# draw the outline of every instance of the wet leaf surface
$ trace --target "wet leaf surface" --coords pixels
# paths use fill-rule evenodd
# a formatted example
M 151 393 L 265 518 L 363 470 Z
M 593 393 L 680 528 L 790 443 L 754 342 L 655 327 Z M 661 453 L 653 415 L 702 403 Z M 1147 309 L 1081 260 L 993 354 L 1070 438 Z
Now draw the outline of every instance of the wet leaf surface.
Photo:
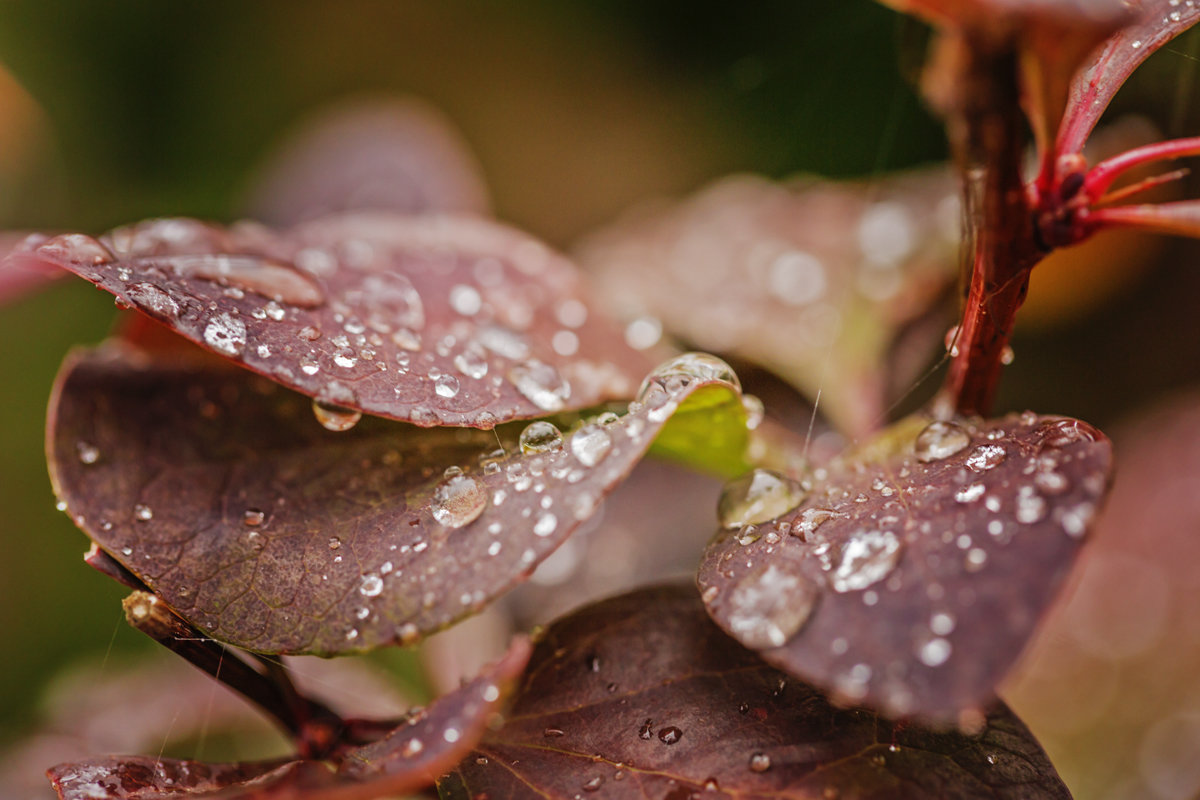
M 362 800 L 411 792 L 429 785 L 454 764 L 476 743 L 502 708 L 508 689 L 521 674 L 530 656 L 529 640 L 522 638 L 515 641 L 507 654 L 475 679 L 417 711 L 377 742 L 347 751 L 330 764 L 313 761 L 279 760 L 241 764 L 206 764 L 202 762 L 144 757 L 113 757 L 57 766 L 47 772 L 62 800 L 144 800 L 172 796 L 273 799 L 298 798 L 305 800 Z
M 995 686 L 1021 652 L 1066 575 L 1107 490 L 1112 455 L 1109 441 L 1087 423 L 1026 413 L 988 422 L 932 423 L 918 415 L 902 422 L 813 475 L 812 489 L 800 505 L 771 522 L 723 531 L 709 546 L 697 578 L 710 613 L 721 626 L 772 663 L 849 701 L 875 707 L 892 716 L 913 716 L 945 724 L 990 704 Z
M 385 100 L 340 104 L 322 111 L 298 127 L 260 170 L 247 216 L 277 227 L 290 225 L 334 213 L 359 210 L 387 210 L 405 214 L 437 212 L 487 213 L 487 193 L 477 164 L 465 142 L 444 114 L 414 98 L 394 98 Z
M 281 233 L 245 222 L 226 229 L 186 219 L 152 220 L 115 231 L 99 240 L 76 234 L 58 236 L 14 254 L 6 269 L 37 265 L 69 269 L 116 295 L 119 303 L 134 307 L 165 323 L 194 342 L 300 392 L 337 405 L 423 425 L 459 425 L 488 428 L 505 421 L 588 407 L 610 399 L 629 399 L 650 364 L 623 342 L 620 334 L 589 302 L 572 264 L 531 238 L 495 223 L 462 217 L 417 217 L 363 213 L 313 221 Z
M 652 345 L 658 329 L 694 348 L 736 357 L 777 373 L 811 397 L 822 391 L 822 409 L 840 429 L 856 436 L 876 428 L 888 403 L 885 362 L 896 331 L 934 306 L 953 281 L 956 271 L 960 213 L 956 183 L 948 171 L 936 170 L 862 184 L 839 184 L 809 180 L 780 184 L 749 176 L 730 177 L 675 205 L 638 210 L 583 241 L 577 251 L 581 264 L 596 276 L 598 289 L 627 325 L 627 340 L 640 347 Z M 925 357 L 915 361 L 923 369 L 944 329 L 933 328 Z M 892 376 L 903 385 L 916 375 Z
M 676 371 L 650 381 L 642 401 L 623 417 L 599 416 L 539 450 L 517 443 L 521 426 L 495 431 L 441 428 L 425 429 L 368 417 L 342 433 L 327 430 L 315 421 L 311 401 L 239 369 L 185 362 L 167 366 L 120 342 L 71 357 L 61 373 L 52 406 L 49 436 L 52 479 L 67 511 L 88 535 L 188 621 L 215 639 L 257 651 L 322 654 L 366 650 L 391 642 L 408 643 L 477 610 L 524 578 L 594 512 L 601 499 L 629 473 L 680 405 L 700 396 L 738 395 L 717 373 Z M 702 459 L 704 442 L 697 442 L 693 454 Z
M 1186 0 L 1141 0 L 1128 4 L 1136 8 L 1137 20 L 1112 35 L 1090 62 L 1078 74 L 1072 83 L 1068 102 L 1058 134 L 1056 149 L 1058 155 L 1081 152 L 1085 141 L 1116 93 L 1134 71 L 1147 57 L 1200 20 L 1200 4 Z
M 916 726 L 890 723 L 866 711 L 836 709 L 811 687 L 790 679 L 726 637 L 708 618 L 692 586 L 670 586 L 642 590 L 590 606 L 552 625 L 538 645 L 504 728 L 487 736 L 438 787 L 448 798 L 668 798 L 672 800 L 786 798 L 1067 798 L 1068 793 L 1032 736 L 1005 707 L 994 709 L 979 735 L 931 732 Z
M 64 271 L 54 266 L 39 264 L 5 263 L 4 260 L 7 255 L 26 241 L 28 234 L 12 232 L 0 232 L 0 304 L 16 301 L 22 297 L 66 276 Z

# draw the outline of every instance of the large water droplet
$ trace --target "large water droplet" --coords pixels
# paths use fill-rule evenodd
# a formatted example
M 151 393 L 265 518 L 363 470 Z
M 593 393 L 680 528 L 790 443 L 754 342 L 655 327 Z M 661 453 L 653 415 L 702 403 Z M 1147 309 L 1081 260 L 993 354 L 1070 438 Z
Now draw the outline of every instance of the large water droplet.
M 212 317 L 205 328 L 203 335 L 204 341 L 215 350 L 227 356 L 238 356 L 243 350 L 246 343 L 246 327 L 243 322 L 230 314 L 223 312 Z
M 570 443 L 572 452 L 579 461 L 586 466 L 594 466 L 604 459 L 611 449 L 612 441 L 610 436 L 603 426 L 596 424 L 588 424 L 579 429 L 571 438 Z
M 561 411 L 570 395 L 570 387 L 568 383 L 554 367 L 537 359 L 530 359 L 512 367 L 508 374 L 509 379 L 519 392 L 540 409 L 551 412 Z
M 168 321 L 176 320 L 179 316 L 180 310 L 178 303 L 166 291 L 150 283 L 134 283 L 126 286 L 126 295 L 133 304 L 155 316 Z
M 728 628 L 742 644 L 753 649 L 783 646 L 807 621 L 819 597 L 819 588 L 802 575 L 786 572 L 772 563 L 758 568 L 741 579 L 729 595 Z
M 436 521 L 449 528 L 460 528 L 472 522 L 482 514 L 488 503 L 488 495 L 476 480 L 468 475 L 451 475 L 441 482 L 435 490 L 432 501 L 431 512 Z
M 970 443 L 970 436 L 962 427 L 952 422 L 942 421 L 935 421 L 926 426 L 916 438 L 914 451 L 918 461 L 929 462 L 945 459 L 965 449 Z
M 808 492 L 801 484 L 774 471 L 763 469 L 754 469 L 749 473 L 729 483 L 724 487 L 718 503 L 718 516 L 722 526 L 731 529 L 750 524 L 760 524 L 779 517 L 796 508 L 806 499 Z
M 342 406 L 316 397 L 312 402 L 313 415 L 321 425 L 330 431 L 341 432 L 349 430 L 358 423 L 362 415 L 360 411 Z
M 545 421 L 535 421 L 526 426 L 519 438 L 520 447 L 523 453 L 542 453 L 556 450 L 562 447 L 563 439 L 561 431 L 552 423 Z
M 811 540 L 818 529 L 829 520 L 842 515 L 832 509 L 817 507 L 805 508 L 798 516 L 790 531 L 794 535 L 805 541 Z
M 740 392 L 741 386 L 737 375 L 728 364 L 719 358 L 710 354 L 698 352 L 689 352 L 671 359 L 659 365 L 643 382 L 637 394 L 637 401 L 654 407 L 659 404 L 652 402 L 653 395 L 665 391 L 667 395 L 673 395 L 685 389 L 696 381 L 710 382 L 715 381 L 726 383 Z
M 829 577 L 832 588 L 839 592 L 862 590 L 886 578 L 896 566 L 902 556 L 902 542 L 892 531 L 860 530 L 849 537 L 842 547 L 839 560 Z

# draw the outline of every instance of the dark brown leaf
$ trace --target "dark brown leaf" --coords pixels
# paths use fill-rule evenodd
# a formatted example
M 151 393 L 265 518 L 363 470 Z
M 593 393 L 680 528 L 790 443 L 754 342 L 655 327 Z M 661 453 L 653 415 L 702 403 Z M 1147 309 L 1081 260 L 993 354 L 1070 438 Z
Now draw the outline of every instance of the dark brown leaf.
M 345 752 L 331 766 L 313 761 L 273 761 L 244 764 L 213 764 L 146 757 L 115 757 L 57 766 L 47 772 L 62 800 L 152 800 L 180 795 L 231 800 L 369 800 L 384 796 L 400 795 L 428 786 L 460 760 L 483 735 L 505 701 L 509 689 L 525 668 L 531 649 L 527 638 L 516 639 L 506 655 L 475 679 L 413 714 L 380 741 Z
M 1002 705 L 991 713 L 979 734 L 934 733 L 912 725 L 889 723 L 864 710 L 837 710 L 812 688 L 788 678 L 727 638 L 706 616 L 692 586 L 650 588 L 594 605 L 552 625 L 538 646 L 505 726 L 485 739 L 439 786 L 444 795 L 456 800 L 479 797 L 553 800 L 579 797 L 700 799 L 823 798 L 1067 798 L 1069 794 L 1027 729 Z
M 348 432 L 331 432 L 315 422 L 309 400 L 225 364 L 163 364 L 126 345 L 116 344 L 69 358 L 60 376 L 50 411 L 50 462 L 55 489 L 78 525 L 178 613 L 211 637 L 255 651 L 333 654 L 410 641 L 470 614 L 522 580 L 584 520 L 636 464 L 683 400 L 702 389 L 733 390 L 719 379 L 676 375 L 668 382 L 673 395 L 658 387 L 630 414 L 588 423 L 560 442 L 523 454 L 515 430 L 425 429 L 368 417 Z
M 995 686 L 1020 653 L 1068 571 L 1107 488 L 1112 456 L 1109 441 L 1087 423 L 1026 413 L 984 423 L 929 423 L 926 417 L 909 418 L 814 475 L 815 486 L 800 505 L 772 522 L 722 532 L 708 548 L 697 578 L 709 611 L 721 626 L 772 663 L 851 702 L 873 706 L 892 716 L 913 716 L 945 724 L 990 704 Z
M 412 97 L 342 104 L 322 111 L 296 129 L 262 169 L 249 208 L 249 216 L 275 226 L 292 225 L 332 213 L 359 210 L 385 210 L 408 214 L 439 212 L 487 213 L 487 192 L 472 154 L 450 122 L 432 107 Z
M 1079 71 L 1072 84 L 1066 110 L 1059 128 L 1055 151 L 1057 156 L 1079 153 L 1092 130 L 1116 93 L 1134 71 L 1147 57 L 1200 20 L 1200 4 L 1183 0 L 1133 0 L 1128 3 L 1137 9 L 1137 20 L 1111 36 L 1091 62 Z
M 621 318 L 628 321 L 627 337 L 639 347 L 652 342 L 657 327 L 691 347 L 736 357 L 776 372 L 811 398 L 822 392 L 821 410 L 844 432 L 859 436 L 878 427 L 888 403 L 884 365 L 896 331 L 928 310 L 955 278 L 960 222 L 957 188 L 949 170 L 934 170 L 863 184 L 798 181 L 783 185 L 744 175 L 726 179 L 671 207 L 641 210 L 585 240 L 577 252 L 581 264 L 596 275 L 598 289 Z M 922 369 L 942 332 L 934 329 L 924 357 L 916 362 Z M 903 384 L 916 374 L 894 377 Z
M 487 429 L 501 422 L 587 407 L 611 399 L 629 399 L 649 365 L 589 303 L 572 265 L 535 240 L 499 224 L 468 218 L 358 214 L 317 220 L 280 233 L 247 222 L 227 229 L 185 219 L 154 220 L 116 230 L 99 241 L 79 234 L 58 236 L 12 255 L 8 268 L 42 264 L 71 270 L 116 295 L 119 302 L 140 309 L 195 342 L 302 393 L 340 406 L 423 425 L 466 425 Z

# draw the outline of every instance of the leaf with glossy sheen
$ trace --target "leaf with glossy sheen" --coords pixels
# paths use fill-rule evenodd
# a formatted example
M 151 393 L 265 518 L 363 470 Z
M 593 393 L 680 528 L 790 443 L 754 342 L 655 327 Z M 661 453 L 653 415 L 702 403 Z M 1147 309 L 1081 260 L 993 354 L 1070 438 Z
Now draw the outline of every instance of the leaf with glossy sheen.
M 147 757 L 113 757 L 56 766 L 47 773 L 61 800 L 150 800 L 163 797 L 222 798 L 234 800 L 362 800 L 408 793 L 430 785 L 453 765 L 480 739 L 498 714 L 510 688 L 522 672 L 531 654 L 528 639 L 516 639 L 506 655 L 471 681 L 410 716 L 379 741 L 336 755 L 331 764 L 300 760 L 278 760 L 240 764 L 218 764 Z
M 478 165 L 465 142 L 447 118 L 429 105 L 411 97 L 341 103 L 322 110 L 295 130 L 259 171 L 247 216 L 275 226 L 291 225 L 332 213 L 360 210 L 387 210 L 407 214 L 439 212 L 487 213 L 487 194 Z
M 4 261 L 6 256 L 27 241 L 29 235 L 24 233 L 10 232 L 0 232 L 0 304 L 12 302 L 53 282 L 66 276 L 65 272 L 57 267 L 39 264 L 12 263 Z
M 842 431 L 858 436 L 877 428 L 889 403 L 885 365 L 896 332 L 938 303 L 956 275 L 960 216 L 957 184 L 948 170 L 935 170 L 861 184 L 802 181 L 780 184 L 749 176 L 727 178 L 674 206 L 639 210 L 583 241 L 577 251 L 580 263 L 597 277 L 597 287 L 620 318 L 631 321 L 626 334 L 639 346 L 647 344 L 656 318 L 666 333 L 694 348 L 731 356 L 772 370 L 812 398 L 822 392 L 821 408 Z M 944 327 L 924 342 L 931 356 Z M 916 374 L 895 377 L 906 385 Z
M 1147 57 L 1200 20 L 1200 5 L 1192 0 L 1134 0 L 1128 4 L 1136 8 L 1137 20 L 1112 35 L 1087 66 L 1079 71 L 1072 84 L 1068 103 L 1059 128 L 1055 155 L 1061 155 L 1081 152 L 1085 141 L 1116 93 L 1134 71 Z
M 572 264 L 537 241 L 504 226 L 477 218 L 361 214 L 319 219 L 279 233 L 247 222 L 224 228 L 184 219 L 153 220 L 115 231 L 99 240 L 77 234 L 58 236 L 14 254 L 9 265 L 51 265 L 75 272 L 201 345 L 297 391 L 346 407 L 422 425 L 457 425 L 488 428 L 502 422 L 588 407 L 610 399 L 628 399 L 649 365 L 590 304 Z
M 932 732 L 916 726 L 891 723 L 863 710 L 838 710 L 810 686 L 791 680 L 727 638 L 706 616 L 692 586 L 649 588 L 590 606 L 552 625 L 538 646 L 504 727 L 488 736 L 438 785 L 443 797 L 560 800 L 588 797 L 684 800 L 850 798 L 863 799 L 972 797 L 1032 800 L 1070 797 L 1040 747 L 1017 718 L 1003 706 L 994 709 L 977 735 Z
M 80 528 L 183 617 L 215 639 L 256 651 L 333 654 L 411 640 L 467 616 L 522 580 L 595 510 L 602 498 L 627 476 L 682 401 L 719 384 L 717 377 L 689 379 L 678 373 L 649 393 L 638 409 L 615 421 L 591 421 L 545 452 L 522 453 L 516 441 L 520 428 L 491 431 L 444 428 L 425 429 L 368 417 L 344 433 L 327 430 L 315 421 L 310 400 L 223 363 L 162 362 L 126 345 L 115 344 L 71 356 L 60 375 L 50 410 L 49 455 L 55 489 Z
M 1028 413 L 987 422 L 924 428 L 927 418 L 909 418 L 814 475 L 815 486 L 799 507 L 753 529 L 725 530 L 708 547 L 697 578 L 707 607 L 719 625 L 781 669 L 835 693 L 846 701 L 872 706 L 894 716 L 912 716 L 947 724 L 992 702 L 994 688 L 1022 650 L 1070 568 L 1106 490 L 1111 467 L 1111 443 L 1085 422 Z

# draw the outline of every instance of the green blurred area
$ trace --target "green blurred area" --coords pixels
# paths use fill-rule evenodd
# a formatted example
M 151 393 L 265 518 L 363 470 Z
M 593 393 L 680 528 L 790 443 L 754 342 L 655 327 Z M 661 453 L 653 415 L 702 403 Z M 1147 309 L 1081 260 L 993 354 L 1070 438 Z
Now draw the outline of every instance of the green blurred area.
M 248 3 L 214 2 L 4 0 L 0 7 L 0 62 L 41 108 L 35 135 L 0 165 L 0 228 L 99 230 L 143 217 L 178 214 L 226 220 L 236 218 L 256 167 L 290 126 L 329 102 L 361 94 L 416 93 L 448 113 L 477 152 L 493 193 L 497 216 L 562 246 L 643 198 L 686 193 L 725 173 L 746 170 L 781 176 L 801 171 L 837 176 L 864 175 L 944 158 L 942 129 L 924 113 L 909 81 L 923 52 L 923 30 L 870 2 L 598 0 L 568 3 L 549 0 L 321 3 L 303 0 Z M 112 301 L 88 286 L 69 281 L 0 311 L 0 539 L 10 554 L 0 562 L 0 742 L 20 737 L 32 720 L 40 692 L 60 667 L 73 661 L 149 647 L 121 623 L 120 587 L 82 565 L 86 540 L 54 506 L 42 452 L 44 410 L 57 366 L 70 346 L 101 340 L 115 319 Z M 1105 425 L 1158 394 L 1200 379 L 1200 341 L 1191 324 L 1200 278 L 1193 245 L 1172 245 L 1169 262 L 1110 307 L 1065 328 L 1028 333 L 1016 342 L 1018 360 L 1006 377 L 1000 406 L 1068 413 Z M 1179 100 L 1174 89 L 1193 63 L 1168 51 L 1155 58 L 1121 107 L 1146 110 L 1164 127 L 1200 131 L 1200 110 Z M 1115 392 L 1112 375 L 1125 376 Z

